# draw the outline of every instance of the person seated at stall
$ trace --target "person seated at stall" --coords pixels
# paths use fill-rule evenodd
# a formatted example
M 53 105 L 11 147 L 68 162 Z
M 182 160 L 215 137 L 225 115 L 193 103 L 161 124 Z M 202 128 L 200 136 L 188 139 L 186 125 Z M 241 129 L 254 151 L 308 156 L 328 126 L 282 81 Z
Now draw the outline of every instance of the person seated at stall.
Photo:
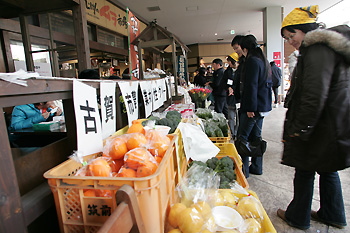
M 42 102 L 38 103 L 30 104 L 15 106 L 12 112 L 11 124 L 9 128 L 10 131 L 17 130 L 33 127 L 33 124 L 52 120 L 52 116 L 59 116 L 63 113 L 62 109 L 56 106 L 52 100 L 47 102 Z

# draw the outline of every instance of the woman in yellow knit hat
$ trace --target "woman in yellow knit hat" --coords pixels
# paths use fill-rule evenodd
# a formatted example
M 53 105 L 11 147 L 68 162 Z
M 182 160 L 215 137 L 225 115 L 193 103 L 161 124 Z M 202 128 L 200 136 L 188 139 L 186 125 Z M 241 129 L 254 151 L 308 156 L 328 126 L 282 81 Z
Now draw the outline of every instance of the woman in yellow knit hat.
M 298 62 L 292 74 L 291 87 L 286 97 L 285 106 L 287 110 L 283 136 L 284 150 L 281 163 L 295 168 L 294 185 L 294 196 L 286 210 L 279 209 L 276 214 L 291 226 L 301 229 L 309 229 L 311 219 L 339 228 L 343 228 L 347 225 L 346 220 L 340 179 L 337 171 L 350 167 L 350 27 L 343 25 L 328 29 L 320 29 L 316 21 L 319 6 L 308 6 L 294 9 L 283 21 L 281 31 L 282 37 L 290 44 L 299 50 Z M 318 211 L 311 210 L 314 180 L 316 171 L 320 176 L 319 184 L 320 202 L 320 207 Z

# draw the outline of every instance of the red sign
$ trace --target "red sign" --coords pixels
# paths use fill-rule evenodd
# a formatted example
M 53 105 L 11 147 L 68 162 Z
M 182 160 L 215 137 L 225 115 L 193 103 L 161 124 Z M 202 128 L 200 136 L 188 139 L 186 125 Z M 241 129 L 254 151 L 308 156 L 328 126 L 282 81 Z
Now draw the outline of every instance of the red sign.
M 131 44 L 134 40 L 140 33 L 140 23 L 138 19 L 133 15 L 131 11 L 128 10 L 128 15 L 129 29 L 128 27 L 129 35 L 129 54 L 130 72 L 131 78 L 134 80 L 139 79 L 140 77 L 138 49 L 138 45 Z
M 281 52 L 273 52 L 273 60 L 275 61 L 276 65 L 277 66 L 281 68 Z

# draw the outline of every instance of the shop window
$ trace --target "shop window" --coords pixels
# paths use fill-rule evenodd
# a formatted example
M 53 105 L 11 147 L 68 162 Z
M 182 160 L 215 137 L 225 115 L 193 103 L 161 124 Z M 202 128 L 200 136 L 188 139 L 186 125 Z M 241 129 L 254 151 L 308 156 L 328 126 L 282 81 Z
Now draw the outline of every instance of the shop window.
M 100 29 L 99 31 L 98 29 L 98 36 L 97 41 L 100 43 L 124 49 L 124 38 L 123 36 L 119 36 Z
M 52 76 L 50 57 L 49 52 L 39 52 L 37 53 L 32 53 L 35 71 L 39 73 L 40 75 L 45 76 Z M 15 70 L 17 71 L 21 69 L 26 71 L 25 55 L 24 50 L 23 43 L 19 41 L 10 40 L 10 45 L 12 57 L 13 61 L 14 59 Z M 42 45 L 38 45 L 32 44 L 31 47 L 31 51 L 47 50 L 49 46 Z

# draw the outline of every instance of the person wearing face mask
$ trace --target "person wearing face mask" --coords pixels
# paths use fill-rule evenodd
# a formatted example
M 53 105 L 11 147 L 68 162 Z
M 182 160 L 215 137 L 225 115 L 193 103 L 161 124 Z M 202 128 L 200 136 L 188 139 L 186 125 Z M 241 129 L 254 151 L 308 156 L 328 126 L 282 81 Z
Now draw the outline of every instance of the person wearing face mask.
M 283 137 L 284 149 L 281 163 L 295 168 L 294 183 L 294 196 L 286 210 L 278 209 L 277 215 L 289 225 L 304 230 L 310 228 L 310 219 L 321 222 L 334 227 L 343 228 L 347 225 L 346 221 L 342 191 L 338 171 L 350 167 L 350 48 L 350 29 L 346 24 L 328 29 L 321 29 L 315 20 L 318 13 L 318 5 L 296 8 L 286 16 L 282 23 L 281 34 L 285 40 L 299 51 L 298 61 L 291 78 L 291 86 L 286 98 L 285 105 L 288 109 L 285 120 Z M 319 174 L 320 207 L 318 211 L 311 210 L 314 187 L 315 172 Z
M 42 102 L 38 103 L 30 104 L 15 106 L 12 112 L 12 116 L 11 123 L 10 128 L 9 126 L 10 131 L 23 129 L 28 128 L 32 128 L 34 124 L 51 120 L 53 116 L 59 116 L 63 113 L 62 109 L 54 105 L 53 101 L 46 102 Z M 55 109 L 55 111 L 52 110 Z

